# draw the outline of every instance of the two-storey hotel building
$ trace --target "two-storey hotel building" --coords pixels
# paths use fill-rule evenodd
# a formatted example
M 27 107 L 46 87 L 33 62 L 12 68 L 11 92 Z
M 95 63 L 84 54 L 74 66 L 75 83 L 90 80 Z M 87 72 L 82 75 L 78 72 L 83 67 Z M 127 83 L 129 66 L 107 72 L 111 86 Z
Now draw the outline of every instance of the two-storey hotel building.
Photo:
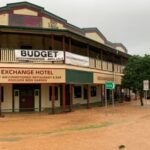
M 71 111 L 73 106 L 82 104 L 86 104 L 88 108 L 93 103 L 103 103 L 106 91 L 108 99 L 112 98 L 110 89 L 105 91 L 105 82 L 110 81 L 116 83 L 115 94 L 117 99 L 121 93 L 121 79 L 123 75 L 123 70 L 129 57 L 127 50 L 123 44 L 119 43 L 113 43 L 107 40 L 103 34 L 96 28 L 80 28 L 69 23 L 64 19 L 53 14 L 47 11 L 42 7 L 26 2 L 21 2 L 17 3 L 7 4 L 7 6 L 0 8 L 0 94 L 1 103 L 0 104 L 3 112 L 37 111 L 51 110 L 54 112 L 55 108 L 60 108 L 64 113 L 67 109 Z

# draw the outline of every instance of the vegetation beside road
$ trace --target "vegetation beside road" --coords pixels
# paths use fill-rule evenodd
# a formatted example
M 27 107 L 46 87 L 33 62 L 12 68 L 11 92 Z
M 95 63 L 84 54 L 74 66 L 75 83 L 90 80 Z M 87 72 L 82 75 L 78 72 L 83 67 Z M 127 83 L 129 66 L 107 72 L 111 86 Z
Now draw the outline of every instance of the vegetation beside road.
M 126 88 L 131 89 L 134 93 L 139 92 L 141 105 L 142 106 L 144 105 L 143 100 L 143 81 L 145 80 L 149 80 L 150 82 L 150 55 L 144 55 L 146 56 L 141 57 L 143 56 L 134 56 L 130 57 L 130 58 L 124 70 L 124 76 L 122 80 L 122 84 L 124 88 Z

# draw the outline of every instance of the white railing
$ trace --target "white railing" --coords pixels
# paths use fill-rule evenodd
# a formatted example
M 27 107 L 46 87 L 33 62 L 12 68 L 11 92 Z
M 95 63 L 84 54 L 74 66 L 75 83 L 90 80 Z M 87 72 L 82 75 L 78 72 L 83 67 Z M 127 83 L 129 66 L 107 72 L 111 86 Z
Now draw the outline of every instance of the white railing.
M 15 55 L 14 50 L 10 49 L 1 49 L 0 54 L 1 58 L 1 62 L 17 62 L 15 59 Z
M 40 61 L 38 60 L 34 61 L 36 60 L 32 61 L 21 61 L 16 59 L 15 56 L 15 50 L 11 49 L 1 49 L 0 52 L 0 62 L 5 62 L 10 63 L 8 62 L 15 63 L 24 63 L 24 62 L 28 63 L 26 62 L 31 63 L 29 62 L 36 63 L 47 63 L 52 64 L 50 63 L 57 64 L 61 64 L 64 62 L 62 61 L 55 62 L 45 61 Z M 102 70 L 102 69 L 108 71 L 113 71 L 113 64 L 110 62 L 104 61 L 98 60 L 100 59 L 90 57 L 89 60 L 89 68 L 93 68 L 97 69 Z M 114 66 L 115 72 L 120 73 L 122 73 L 124 68 L 124 66 L 116 64 L 114 64 Z

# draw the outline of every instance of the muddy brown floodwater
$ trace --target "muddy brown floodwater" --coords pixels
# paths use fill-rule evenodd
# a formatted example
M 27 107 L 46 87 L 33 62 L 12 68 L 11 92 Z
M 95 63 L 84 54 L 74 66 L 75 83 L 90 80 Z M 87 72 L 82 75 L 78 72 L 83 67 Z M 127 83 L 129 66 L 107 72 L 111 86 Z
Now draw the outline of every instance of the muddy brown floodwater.
M 19 114 L 6 114 L 4 118 L 0 118 L 0 150 L 116 150 L 120 149 L 133 150 L 150 150 L 150 104 L 147 104 L 147 106 L 142 107 L 139 105 L 139 101 L 134 101 L 130 102 L 126 102 L 121 104 L 117 104 L 114 109 L 110 106 L 107 110 L 103 107 L 94 107 L 89 109 L 85 109 L 75 110 L 71 113 L 49 115 L 45 113 Z

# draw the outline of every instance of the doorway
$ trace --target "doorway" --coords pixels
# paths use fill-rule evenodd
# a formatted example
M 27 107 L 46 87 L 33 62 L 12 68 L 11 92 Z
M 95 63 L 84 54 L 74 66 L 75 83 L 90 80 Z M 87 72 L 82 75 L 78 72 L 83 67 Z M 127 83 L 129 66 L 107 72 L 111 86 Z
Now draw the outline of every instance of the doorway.
M 41 109 L 41 89 L 40 84 L 14 84 L 13 87 L 14 98 L 13 103 L 13 110 L 18 109 L 22 112 L 27 111 L 33 111 L 38 108 L 39 108 L 39 112 Z M 15 99 L 17 95 L 17 97 L 19 98 Z M 18 91 L 17 93 L 14 91 Z M 17 104 L 18 102 L 18 106 Z M 16 107 L 17 105 L 17 109 Z
M 33 111 L 34 109 L 34 90 L 32 89 L 21 89 L 20 92 L 20 111 Z

